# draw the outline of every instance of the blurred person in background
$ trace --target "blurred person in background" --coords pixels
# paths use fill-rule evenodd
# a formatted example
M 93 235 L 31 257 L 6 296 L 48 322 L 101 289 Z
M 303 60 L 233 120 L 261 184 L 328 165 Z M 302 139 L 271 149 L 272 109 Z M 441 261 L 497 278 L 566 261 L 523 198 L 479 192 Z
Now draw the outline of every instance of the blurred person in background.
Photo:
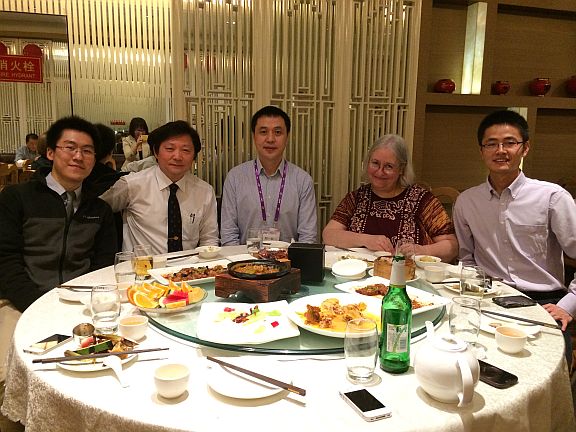
M 15 162 L 22 160 L 35 160 L 38 156 L 37 149 L 38 135 L 34 133 L 30 133 L 26 135 L 26 144 L 18 149 L 15 154 Z
M 46 137 L 46 133 L 44 133 L 39 136 L 36 148 L 39 155 L 38 158 L 33 161 L 31 165 L 31 169 L 36 170 L 47 167 L 50 168 L 52 167 L 52 161 L 47 158 L 46 154 L 47 150 Z
M 151 154 L 149 145 L 147 141 L 149 130 L 146 122 L 143 118 L 135 117 L 130 121 L 129 130 L 129 135 L 122 139 L 122 144 L 125 160 L 123 167 L 130 162 L 147 158 Z

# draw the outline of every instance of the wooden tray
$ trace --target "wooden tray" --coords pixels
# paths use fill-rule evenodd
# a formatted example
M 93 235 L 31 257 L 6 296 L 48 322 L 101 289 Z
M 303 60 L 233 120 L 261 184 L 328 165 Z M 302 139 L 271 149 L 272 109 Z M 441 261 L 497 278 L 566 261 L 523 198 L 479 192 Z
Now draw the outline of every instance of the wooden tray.
M 232 295 L 240 291 L 254 302 L 269 302 L 278 300 L 280 297 L 295 293 L 299 291 L 301 284 L 300 269 L 292 268 L 290 272 L 284 276 L 275 279 L 261 280 L 249 280 L 236 278 L 228 274 L 220 274 L 215 277 L 215 294 L 217 297 L 228 298 Z

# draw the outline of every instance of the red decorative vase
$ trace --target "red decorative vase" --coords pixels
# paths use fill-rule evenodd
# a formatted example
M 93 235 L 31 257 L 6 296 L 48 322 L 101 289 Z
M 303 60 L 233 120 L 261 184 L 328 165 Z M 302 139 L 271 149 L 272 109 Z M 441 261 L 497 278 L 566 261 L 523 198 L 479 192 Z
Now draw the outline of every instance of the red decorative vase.
M 566 91 L 568 95 L 572 97 L 576 97 L 576 75 L 574 75 L 566 81 Z
M 549 91 L 551 87 L 551 81 L 547 78 L 536 78 L 530 82 L 529 87 L 530 93 L 535 96 L 544 96 Z
M 507 93 L 510 89 L 510 85 L 508 81 L 496 81 L 496 82 L 492 84 L 492 90 L 493 94 L 499 95 L 503 95 Z
M 434 91 L 440 93 L 453 93 L 456 87 L 456 86 L 454 81 L 450 79 L 442 79 L 438 81 L 437 81 L 434 86 Z

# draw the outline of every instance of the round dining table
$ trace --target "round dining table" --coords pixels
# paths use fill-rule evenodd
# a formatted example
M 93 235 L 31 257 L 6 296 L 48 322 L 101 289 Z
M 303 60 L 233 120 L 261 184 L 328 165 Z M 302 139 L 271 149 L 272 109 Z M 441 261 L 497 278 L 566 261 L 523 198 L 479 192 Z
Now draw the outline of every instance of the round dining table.
M 341 340 L 320 335 L 306 336 L 308 331 L 302 329 L 297 343 L 282 349 L 281 344 L 233 346 L 204 341 L 195 333 L 195 323 L 202 303 L 233 300 L 214 298 L 214 282 L 201 285 L 211 294 L 196 308 L 172 315 L 149 313 L 150 325 L 138 349 L 169 348 L 165 350 L 139 354 L 122 366 L 127 387 L 121 387 L 112 371 L 104 368 L 83 372 L 65 369 L 55 363 L 32 363 L 38 356 L 24 352 L 25 347 L 53 333 L 71 334 L 72 328 L 81 322 L 90 322 L 90 315 L 84 303 L 64 300 L 56 288 L 40 298 L 23 313 L 17 325 L 9 354 L 8 373 L 2 413 L 14 421 L 21 421 L 29 432 L 130 431 L 225 431 L 239 430 L 276 431 L 351 431 L 355 430 L 434 431 L 574 431 L 575 424 L 569 375 L 564 354 L 564 341 L 560 330 L 544 327 L 529 339 L 524 350 L 517 354 L 507 354 L 497 349 L 493 333 L 481 331 L 478 341 L 485 348 L 483 360 L 517 375 L 519 383 L 507 389 L 498 389 L 478 381 L 471 404 L 463 407 L 434 400 L 419 386 L 413 367 L 399 376 L 385 373 L 377 366 L 378 383 L 368 388 L 391 408 L 392 417 L 367 423 L 340 397 L 339 391 L 353 386 L 347 379 Z M 241 389 L 214 390 L 211 380 L 214 364 L 206 359 L 209 355 L 256 370 L 274 370 L 295 386 L 306 389 L 306 395 L 302 396 L 283 390 L 267 395 L 243 395 Z M 187 392 L 175 399 L 165 399 L 157 394 L 154 381 L 154 370 L 167 363 L 182 363 L 190 369 Z M 338 292 L 333 286 L 338 283 L 328 269 L 323 283 L 303 283 L 295 297 L 317 293 Z M 67 283 L 81 285 L 114 283 L 114 268 L 108 267 L 80 277 Z M 540 305 L 512 311 L 519 316 L 554 324 L 553 320 Z M 438 334 L 450 333 L 444 305 L 430 315 Z M 455 293 L 419 278 L 411 286 L 448 297 Z M 413 332 L 411 363 L 421 346 L 427 342 L 424 332 Z M 219 258 L 246 253 L 245 246 L 223 248 Z M 482 305 L 484 309 L 511 313 L 484 297 Z M 143 313 L 129 303 L 123 303 L 122 316 Z M 499 283 L 500 294 L 518 294 L 514 289 Z M 52 357 L 75 344 L 71 341 L 69 345 L 41 356 Z

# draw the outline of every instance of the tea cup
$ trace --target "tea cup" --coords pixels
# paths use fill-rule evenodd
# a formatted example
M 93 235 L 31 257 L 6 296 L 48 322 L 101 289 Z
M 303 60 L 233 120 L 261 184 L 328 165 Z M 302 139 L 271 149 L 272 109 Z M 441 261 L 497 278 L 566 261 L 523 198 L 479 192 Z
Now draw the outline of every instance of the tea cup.
M 445 278 L 445 268 L 441 266 L 431 265 L 429 266 L 425 266 L 424 270 L 425 272 L 425 277 L 427 281 L 434 283 L 443 281 Z
M 188 367 L 182 364 L 167 364 L 157 368 L 155 372 L 154 377 L 156 388 L 159 395 L 165 398 L 176 398 L 182 395 L 187 389 L 189 377 L 189 371 Z
M 141 315 L 133 315 L 121 318 L 119 322 L 119 331 L 122 336 L 132 340 L 137 341 L 145 337 L 148 325 L 148 317 Z
M 498 348 L 504 352 L 511 354 L 519 353 L 523 350 L 527 340 L 527 334 L 525 331 L 518 327 L 510 325 L 503 325 L 495 328 L 495 338 Z

